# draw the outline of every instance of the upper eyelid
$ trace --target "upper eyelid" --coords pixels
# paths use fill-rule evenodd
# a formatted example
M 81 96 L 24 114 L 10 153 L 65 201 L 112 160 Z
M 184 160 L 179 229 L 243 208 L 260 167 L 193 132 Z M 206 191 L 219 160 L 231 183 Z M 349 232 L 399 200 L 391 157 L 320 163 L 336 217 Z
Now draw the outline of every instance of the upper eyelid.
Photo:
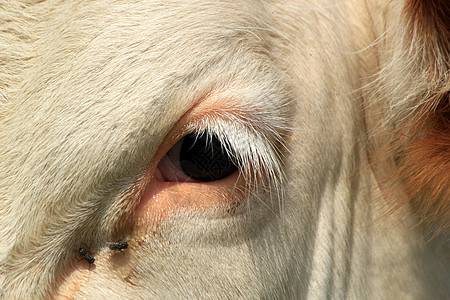
M 231 150 L 231 154 L 236 157 L 237 162 L 241 164 L 239 167 L 247 167 L 242 164 L 253 162 L 258 163 L 253 160 L 259 157 L 260 162 L 265 161 L 267 162 L 273 159 L 266 154 L 273 152 L 274 141 L 273 141 L 262 132 L 258 132 L 254 125 L 247 120 L 234 120 L 218 118 L 212 118 L 210 115 L 209 117 L 188 125 L 189 130 L 186 132 L 205 132 L 210 136 L 214 134 L 223 144 L 225 150 Z

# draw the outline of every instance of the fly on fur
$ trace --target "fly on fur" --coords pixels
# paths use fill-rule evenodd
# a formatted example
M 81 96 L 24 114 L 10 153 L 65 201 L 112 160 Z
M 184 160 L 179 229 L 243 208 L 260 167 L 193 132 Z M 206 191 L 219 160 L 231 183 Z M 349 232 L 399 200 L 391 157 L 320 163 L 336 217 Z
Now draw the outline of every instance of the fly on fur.
M 122 250 L 128 248 L 128 243 L 126 242 L 108 242 L 107 244 L 111 251 L 112 250 Z
M 95 260 L 95 259 L 91 254 L 86 248 L 80 247 L 79 249 L 79 253 L 89 264 L 93 264 Z

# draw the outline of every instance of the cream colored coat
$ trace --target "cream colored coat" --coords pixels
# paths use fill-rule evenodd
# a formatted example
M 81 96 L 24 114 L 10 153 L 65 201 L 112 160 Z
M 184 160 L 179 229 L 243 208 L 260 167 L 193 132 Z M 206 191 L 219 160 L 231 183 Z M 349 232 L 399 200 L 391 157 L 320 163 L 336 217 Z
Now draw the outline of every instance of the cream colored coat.
M 448 5 L 445 0 L 435 1 L 439 11 L 430 18 L 431 7 L 419 1 L 387 1 L 367 0 L 229 1 L 3 0 L 0 4 L 0 290 L 2 299 L 261 299 L 446 299 L 450 296 L 449 258 L 447 234 L 450 173 L 449 112 L 449 66 Z M 239 162 L 239 174 L 211 183 L 176 181 L 168 184 L 157 181 L 158 164 L 168 150 L 187 133 L 203 131 L 218 137 Z M 126 241 L 129 247 L 118 252 L 108 249 L 108 241 Z M 96 261 L 91 265 L 79 253 L 80 247 L 90 252 Z

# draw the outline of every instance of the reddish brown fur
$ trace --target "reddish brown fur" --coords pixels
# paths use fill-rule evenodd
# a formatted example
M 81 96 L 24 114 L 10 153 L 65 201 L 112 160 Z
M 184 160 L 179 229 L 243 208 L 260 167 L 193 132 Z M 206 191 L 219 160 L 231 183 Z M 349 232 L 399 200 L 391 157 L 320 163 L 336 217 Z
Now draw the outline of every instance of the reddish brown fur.
M 386 176 L 381 178 L 380 184 L 386 189 L 387 194 L 383 193 L 390 200 L 387 204 L 386 213 L 390 214 L 403 205 L 407 205 L 420 221 L 420 223 L 428 226 L 427 234 L 435 235 L 440 232 L 447 236 L 450 226 L 450 124 L 450 110 L 449 93 L 446 93 L 444 98 L 442 98 L 438 107 L 434 108 L 429 105 L 425 107 L 417 113 L 421 118 L 414 118 L 392 133 L 392 137 L 389 142 L 369 155 L 369 159 L 372 163 L 384 165 L 392 156 L 396 164 L 396 168 Z M 406 193 L 407 199 L 400 194 Z M 391 180 L 396 177 L 399 181 Z M 376 199 L 377 203 L 381 199 Z
M 398 164 L 398 172 L 402 181 L 402 185 L 409 197 L 411 206 L 421 221 L 437 222 L 445 233 L 449 227 L 450 209 L 450 92 L 448 92 L 450 63 L 450 0 L 410 0 L 405 3 L 404 13 L 409 29 L 408 33 L 413 45 L 412 58 L 418 60 L 418 65 L 422 66 L 428 72 L 431 84 L 429 92 L 435 95 L 434 99 L 417 112 L 417 116 L 406 122 L 403 128 L 399 130 L 400 135 L 408 136 L 407 143 L 403 138 L 400 146 L 395 142 L 399 146 L 395 156 Z
M 411 60 L 415 60 L 418 67 L 418 72 L 426 71 L 430 83 L 427 91 L 423 91 L 423 95 L 431 95 L 415 113 L 395 130 L 389 143 L 372 155 L 372 161 L 385 161 L 386 153 L 392 155 L 396 163 L 396 170 L 383 179 L 382 185 L 390 190 L 390 199 L 394 200 L 395 204 L 390 203 L 389 213 L 402 205 L 407 204 L 422 223 L 428 225 L 438 225 L 438 227 L 432 226 L 432 235 L 442 232 L 448 234 L 450 215 L 450 90 L 450 0 L 410 0 L 405 2 L 404 15 L 408 30 L 409 40 L 411 44 L 409 56 Z M 406 193 L 407 198 L 400 202 L 399 188 Z M 398 178 L 399 182 L 392 182 L 392 178 Z
M 415 138 L 409 143 L 400 148 L 398 160 L 399 174 L 402 181 L 402 185 L 406 190 L 409 197 L 411 206 L 414 211 L 422 221 L 439 224 L 444 233 L 448 231 L 449 227 L 450 211 L 449 209 L 450 201 L 450 112 L 449 93 L 446 93 L 441 100 L 437 109 L 424 108 L 428 111 L 428 117 L 416 123 L 414 132 L 423 131 L 419 137 Z

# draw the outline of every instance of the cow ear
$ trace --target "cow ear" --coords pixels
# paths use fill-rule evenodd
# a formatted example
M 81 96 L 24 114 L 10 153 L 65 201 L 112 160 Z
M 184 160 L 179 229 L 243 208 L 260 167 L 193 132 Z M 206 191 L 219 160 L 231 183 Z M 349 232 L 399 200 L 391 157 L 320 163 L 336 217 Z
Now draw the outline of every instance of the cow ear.
M 450 221 L 450 61 L 450 0 L 406 0 L 403 12 L 406 28 L 406 40 L 409 44 L 408 55 L 416 69 L 412 72 L 420 73 L 422 82 L 421 89 L 417 95 L 422 95 L 413 115 L 403 128 L 409 128 L 401 133 L 409 138 L 407 143 L 402 143 L 401 152 L 397 153 L 400 177 L 407 192 L 411 206 L 421 221 L 438 224 L 441 231 L 448 232 Z M 409 87 L 415 89 L 418 85 Z

